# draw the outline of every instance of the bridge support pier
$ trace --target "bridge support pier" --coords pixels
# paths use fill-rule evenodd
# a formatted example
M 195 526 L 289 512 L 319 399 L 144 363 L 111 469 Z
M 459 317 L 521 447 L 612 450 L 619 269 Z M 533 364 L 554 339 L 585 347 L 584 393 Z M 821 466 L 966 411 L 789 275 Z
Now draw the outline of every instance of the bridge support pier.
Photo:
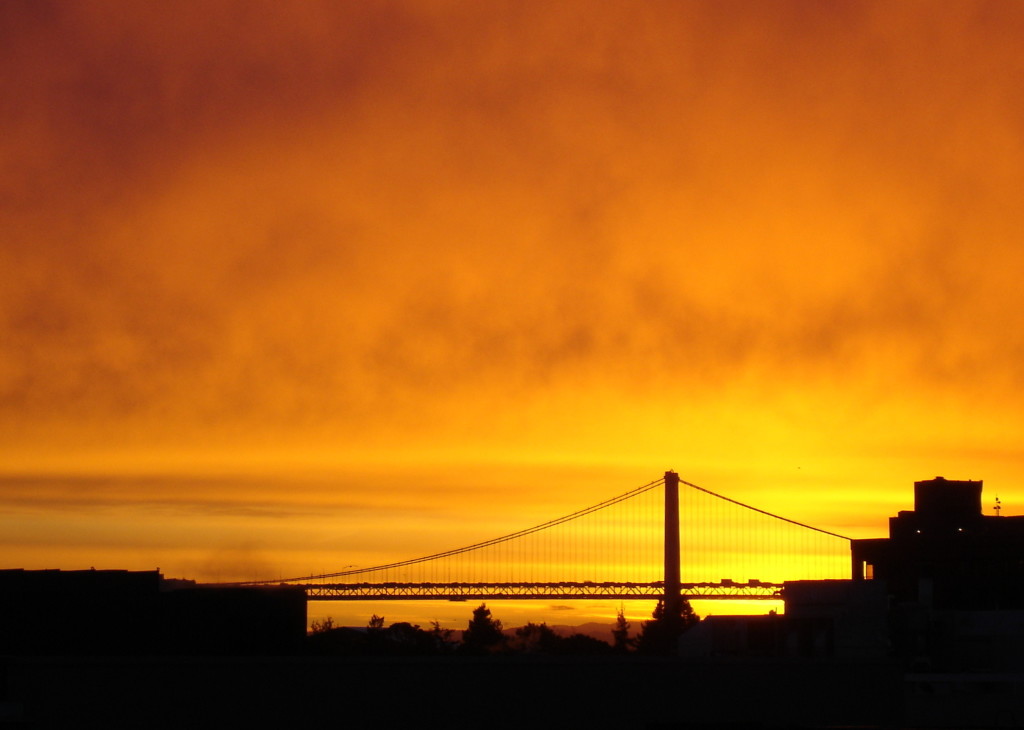
M 679 518 L 679 475 L 673 471 L 666 471 L 664 478 L 664 607 L 666 617 L 675 617 L 681 614 L 682 607 L 681 584 Z

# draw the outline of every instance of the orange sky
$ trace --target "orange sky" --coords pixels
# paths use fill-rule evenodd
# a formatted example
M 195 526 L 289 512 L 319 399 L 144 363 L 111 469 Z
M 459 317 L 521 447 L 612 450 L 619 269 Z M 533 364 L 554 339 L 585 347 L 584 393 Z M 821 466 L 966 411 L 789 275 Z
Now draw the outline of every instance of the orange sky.
M 657 478 L 668 468 L 707 488 L 856 537 L 884 535 L 886 517 L 912 505 L 912 481 L 938 475 L 986 480 L 986 507 L 998 492 L 1009 514 L 1024 499 L 1021 292 L 1024 168 L 1024 7 L 1015 2 L 602 2 L 259 3 L 4 2 L 0 9 L 0 567 L 147 568 L 206 580 L 331 570 L 376 554 L 398 559 L 495 536 L 577 509 Z

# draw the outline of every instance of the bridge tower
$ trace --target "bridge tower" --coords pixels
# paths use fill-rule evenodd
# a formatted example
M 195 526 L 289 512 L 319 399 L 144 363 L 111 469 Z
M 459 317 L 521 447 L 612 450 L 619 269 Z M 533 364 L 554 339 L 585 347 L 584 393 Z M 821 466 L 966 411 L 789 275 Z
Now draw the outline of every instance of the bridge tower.
M 674 617 L 680 615 L 682 607 L 681 586 L 679 515 L 679 475 L 673 471 L 666 471 L 664 477 L 664 615 Z

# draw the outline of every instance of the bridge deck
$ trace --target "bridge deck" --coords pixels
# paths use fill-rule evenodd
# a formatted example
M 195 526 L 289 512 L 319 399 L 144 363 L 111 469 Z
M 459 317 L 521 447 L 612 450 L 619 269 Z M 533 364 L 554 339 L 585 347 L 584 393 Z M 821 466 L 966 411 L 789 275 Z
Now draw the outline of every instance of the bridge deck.
M 650 583 L 608 582 L 514 583 L 315 583 L 301 584 L 309 600 L 328 601 L 359 600 L 467 600 L 532 599 L 536 600 L 613 598 L 618 599 L 658 599 L 664 595 L 664 583 L 659 581 Z M 780 600 L 784 585 L 753 580 L 746 583 L 729 582 L 681 584 L 681 594 L 685 599 L 746 600 Z

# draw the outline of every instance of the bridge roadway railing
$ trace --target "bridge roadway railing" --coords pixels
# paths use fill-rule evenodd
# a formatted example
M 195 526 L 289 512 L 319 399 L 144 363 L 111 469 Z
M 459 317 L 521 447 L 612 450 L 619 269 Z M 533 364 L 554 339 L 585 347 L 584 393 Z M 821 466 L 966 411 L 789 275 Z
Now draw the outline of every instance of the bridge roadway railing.
M 330 601 L 357 600 L 423 600 L 438 599 L 458 601 L 469 600 L 530 599 L 590 599 L 594 598 L 653 599 L 664 597 L 664 583 L 660 581 L 647 583 L 621 582 L 569 582 L 547 583 L 540 582 L 474 583 L 309 583 L 299 584 L 306 592 L 307 600 Z M 686 599 L 743 600 L 780 600 L 784 585 L 753 580 L 744 583 L 724 580 L 716 583 L 683 583 L 680 594 Z

